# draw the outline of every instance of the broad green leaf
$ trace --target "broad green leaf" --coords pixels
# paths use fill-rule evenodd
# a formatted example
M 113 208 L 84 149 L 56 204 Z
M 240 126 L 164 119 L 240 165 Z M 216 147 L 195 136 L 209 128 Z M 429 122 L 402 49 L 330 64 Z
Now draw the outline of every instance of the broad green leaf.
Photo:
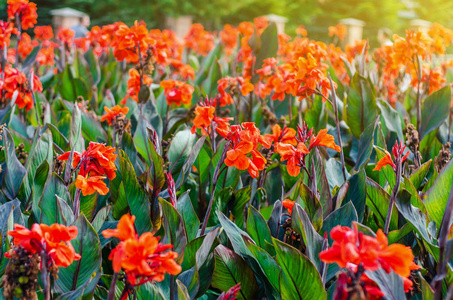
M 63 181 L 56 173 L 52 173 L 51 177 L 47 182 L 45 186 L 38 204 L 39 209 L 40 207 L 41 216 L 37 220 L 41 223 L 48 225 L 55 223 L 63 224 L 66 225 L 68 220 L 65 219 L 64 214 L 64 206 L 63 201 L 66 205 L 70 200 L 70 195 L 68 189 Z
M 250 205 L 248 209 L 248 215 L 246 225 L 246 231 L 257 245 L 258 246 L 264 249 L 270 250 L 269 253 L 274 254 L 272 248 L 267 245 L 272 243 L 272 237 L 268 225 L 263 217 L 254 207 Z
M 349 180 L 349 186 L 348 191 L 344 200 L 347 201 L 351 201 L 355 208 L 357 212 L 359 222 L 362 222 L 365 213 L 366 203 L 366 195 L 367 197 L 366 188 L 366 174 L 364 170 L 361 171 L 353 175 Z
M 273 239 L 273 243 L 277 254 L 276 257 L 277 262 L 282 270 L 280 277 L 281 298 L 290 300 L 294 299 L 311 300 L 315 299 L 324 300 L 327 296 L 322 282 L 321 277 L 316 268 L 310 260 L 298 250 L 276 239 Z
M 448 117 L 450 109 L 451 101 L 451 87 L 448 85 L 443 88 L 436 91 L 430 95 L 423 101 L 421 109 L 421 119 L 419 131 L 420 135 L 420 140 L 423 140 L 424 137 L 432 131 L 439 127 Z
M 376 94 L 374 88 L 369 80 L 363 77 L 359 73 L 355 73 L 351 80 L 348 95 L 345 101 L 344 113 L 343 116 L 353 135 L 358 139 L 367 127 L 375 121 L 377 115 Z
M 404 140 L 400 117 L 397 111 L 393 108 L 390 105 L 387 101 L 384 101 L 380 99 L 377 101 L 377 105 L 381 113 L 381 121 L 385 121 L 385 126 L 391 131 L 396 133 L 399 141 L 403 141 Z
M 358 148 L 357 162 L 354 168 L 357 171 L 368 163 L 373 149 L 374 138 L 374 134 L 377 123 L 378 122 L 376 122 L 369 124 L 360 136 Z
M 429 171 L 431 166 L 432 160 L 429 160 L 421 165 L 420 167 L 411 174 L 409 178 L 412 183 L 416 189 L 419 189 L 422 184 L 424 181 Z
M 171 163 L 169 169 L 173 177 L 176 178 L 182 169 L 185 162 L 189 156 L 196 138 L 196 135 L 192 134 L 188 128 L 185 129 L 177 133 L 172 140 L 169 148 L 167 154 L 168 158 Z
M 389 207 L 390 199 L 390 195 L 375 182 L 367 177 L 366 183 L 367 205 L 368 207 L 373 213 L 377 222 L 377 224 L 380 228 L 384 228 L 387 212 Z M 396 209 L 393 209 L 391 217 L 390 226 L 390 230 L 394 230 L 398 228 L 398 213 Z
M 185 226 L 187 233 L 188 241 L 193 240 L 197 235 L 200 223 L 199 219 L 194 210 L 188 192 L 186 192 L 180 196 L 177 202 L 177 209 L 181 216 Z
M 96 232 L 92 226 L 88 221 L 82 213 L 73 225 L 78 228 L 78 236 L 70 242 L 73 245 L 75 252 L 81 255 L 81 259 L 72 263 L 71 265 L 66 268 L 59 268 L 58 278 L 55 283 L 57 290 L 64 292 L 69 292 L 83 285 L 101 271 L 101 263 L 102 259 L 101 252 L 101 246 L 99 238 Z
M 351 227 L 352 222 L 357 222 L 358 218 L 357 213 L 351 201 L 349 202 L 333 212 L 325 218 L 322 229 L 320 234 L 327 233 L 330 239 L 329 244 L 331 244 L 334 242 L 330 238 L 329 234 L 334 227 L 338 225 L 343 226 Z
M 184 226 L 184 222 L 181 216 L 177 210 L 171 205 L 171 203 L 161 198 L 160 197 L 159 201 L 162 208 L 163 220 L 164 227 L 165 231 L 165 235 L 162 241 L 163 244 L 173 244 L 173 251 L 178 252 L 178 258 L 175 260 L 180 264 L 183 260 L 184 252 L 187 242 L 187 233 Z
M 215 250 L 215 267 L 212 280 L 212 286 L 222 291 L 228 291 L 233 286 L 241 282 L 241 288 L 238 294 L 238 299 L 256 299 L 255 297 L 258 290 L 258 285 L 253 272 L 244 260 L 236 253 L 222 245 L 218 245 Z
M 453 160 L 451 160 L 442 170 L 434 184 L 427 192 L 423 201 L 427 210 L 430 219 L 436 222 L 437 229 L 439 229 L 443 218 L 453 182 Z
M 393 271 L 389 274 L 385 272 L 381 267 L 377 270 L 372 272 L 368 271 L 365 272 L 367 276 L 375 282 L 376 282 L 382 292 L 383 291 L 385 294 L 385 298 L 391 300 L 406 299 L 406 295 L 404 291 L 404 286 L 402 277 L 397 274 Z
M 6 170 L 4 170 L 3 181 L 3 191 L 7 197 L 11 200 L 15 198 L 19 191 L 22 180 L 26 174 L 26 170 L 24 166 L 20 163 L 16 156 L 15 150 L 15 144 L 12 136 L 9 130 L 5 128 L 3 131 L 3 144 L 5 148 L 6 160 Z

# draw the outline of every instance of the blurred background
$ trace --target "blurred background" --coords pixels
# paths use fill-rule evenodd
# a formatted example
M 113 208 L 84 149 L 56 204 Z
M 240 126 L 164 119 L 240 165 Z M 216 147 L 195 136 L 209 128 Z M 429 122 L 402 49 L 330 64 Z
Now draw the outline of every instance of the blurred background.
M 91 19 L 91 25 L 104 25 L 118 21 L 122 21 L 130 25 L 136 20 L 142 20 L 146 22 L 149 28 L 164 28 L 166 16 L 176 17 L 189 15 L 193 17 L 193 23 L 200 23 L 208 30 L 221 30 L 225 23 L 236 25 L 242 21 L 251 21 L 256 17 L 273 14 L 287 18 L 285 32 L 290 35 L 295 34 L 296 27 L 303 24 L 310 38 L 326 42 L 330 42 L 332 38 L 328 36 L 328 27 L 337 24 L 341 19 L 352 18 L 364 21 L 363 38 L 369 38 L 370 46 L 377 45 L 377 33 L 380 28 L 388 28 L 394 33 L 402 34 L 409 25 L 411 20 L 420 19 L 433 22 L 437 22 L 448 28 L 453 28 L 453 0 L 365 0 L 361 1 L 353 0 L 242 0 L 238 1 L 226 0 L 79 0 L 34 0 L 38 7 L 38 25 L 47 25 L 52 23 L 51 10 L 68 7 L 81 11 L 89 15 Z M 0 0 L 1 19 L 6 19 L 6 0 Z

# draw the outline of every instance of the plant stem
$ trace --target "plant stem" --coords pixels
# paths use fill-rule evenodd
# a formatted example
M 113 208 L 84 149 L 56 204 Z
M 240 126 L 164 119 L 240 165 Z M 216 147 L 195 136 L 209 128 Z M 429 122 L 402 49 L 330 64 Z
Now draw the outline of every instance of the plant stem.
M 170 275 L 170 300 L 174 300 L 175 296 L 175 279 L 174 275 Z
M 401 160 L 399 157 L 397 163 L 396 176 L 396 180 L 395 185 L 392 191 L 391 197 L 390 198 L 389 207 L 387 213 L 384 229 L 384 234 L 388 235 L 391 218 L 391 216 L 396 197 L 398 192 L 401 180 L 402 170 L 402 165 Z
M 332 104 L 334 111 L 336 128 L 338 140 L 338 142 L 340 149 L 340 155 L 342 167 L 342 170 L 344 181 L 346 181 L 346 169 L 345 165 L 343 149 L 342 144 L 341 134 L 338 115 L 338 110 L 336 98 L 336 93 L 333 84 L 332 78 L 331 77 L 328 73 L 328 77 L 330 81 L 332 97 Z
M 115 295 L 116 282 L 117 282 L 118 277 L 118 273 L 114 273 L 110 288 L 109 287 L 109 292 L 107 300 L 113 300 Z
M 292 120 L 292 106 L 291 95 L 287 95 L 288 101 L 288 109 L 289 115 L 288 113 L 289 119 L 290 124 Z
M 50 300 L 51 298 L 51 291 L 50 286 L 51 288 L 50 281 L 50 274 L 49 274 L 47 269 L 48 261 L 48 257 L 46 252 L 44 248 L 40 254 L 41 258 L 41 279 L 43 283 L 44 294 L 45 300 Z
M 79 217 L 80 213 L 80 198 L 81 190 L 77 188 L 75 194 L 73 205 L 74 216 L 76 220 Z
M 417 97 L 416 101 L 417 117 L 417 130 L 420 130 L 421 122 L 421 103 L 420 90 L 421 80 L 421 76 L 420 71 L 421 73 L 420 64 L 420 63 L 418 55 L 416 57 L 417 67 L 417 71 L 416 69 L 418 82 L 417 87 Z
M 218 163 L 214 172 L 212 189 L 209 203 L 208 208 L 206 212 L 202 227 L 200 234 L 200 236 L 203 236 L 205 232 L 208 220 L 212 209 L 212 204 L 213 206 L 215 192 L 218 178 L 219 178 L 219 174 L 220 168 L 223 164 L 226 156 L 226 153 L 229 147 L 230 143 L 231 142 L 227 142 L 224 148 L 220 159 Z
M 437 266 L 437 274 L 433 280 L 433 287 L 435 291 L 434 300 L 440 300 L 442 297 L 442 283 L 447 274 L 447 267 L 446 269 L 447 257 L 446 252 L 448 237 L 450 229 L 450 223 L 452 215 L 453 207 L 453 184 L 452 186 L 449 197 L 443 217 L 440 226 L 440 231 L 438 240 L 439 244 L 439 260 Z

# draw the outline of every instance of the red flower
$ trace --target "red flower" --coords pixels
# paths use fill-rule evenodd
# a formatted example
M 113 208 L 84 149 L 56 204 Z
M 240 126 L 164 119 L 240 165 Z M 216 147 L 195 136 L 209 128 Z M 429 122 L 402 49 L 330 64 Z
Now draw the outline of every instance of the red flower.
M 296 202 L 289 199 L 285 199 L 282 203 L 285 208 L 287 208 L 288 212 L 291 216 L 292 213 L 292 210 L 294 206 L 295 203 Z
M 8 15 L 8 19 L 15 20 L 17 15 L 19 17 L 21 24 L 22 30 L 26 30 L 33 27 L 37 22 L 37 8 L 35 3 L 30 2 L 27 0 L 7 0 L 8 7 L 7 11 Z
M 333 228 L 330 234 L 334 242 L 332 247 L 320 253 L 321 260 L 328 263 L 336 263 L 341 267 L 346 267 L 349 262 L 357 265 L 361 264 L 365 270 L 376 271 L 380 266 L 387 272 L 393 271 L 403 277 L 408 277 L 411 271 L 414 267 L 413 261 L 414 257 L 410 248 L 400 244 L 396 244 L 388 245 L 388 240 L 384 233 L 379 228 L 376 238 L 359 233 L 355 224 L 353 229 L 347 227 L 337 226 Z
M 11 34 L 17 34 L 19 33 L 16 28 L 15 28 L 13 23 L 7 22 L 0 20 L 0 45 L 2 48 L 3 49 L 5 47 L 9 47 Z
M 5 96 L 9 99 L 13 99 L 16 94 L 17 96 L 15 104 L 16 103 L 19 109 L 25 108 L 28 112 L 33 106 L 32 92 L 39 91 L 42 92 L 42 87 L 41 83 L 36 75 L 33 75 L 33 91 L 30 88 L 30 84 L 24 73 L 21 72 L 16 69 L 9 67 L 5 67 L 5 77 L 4 84 L 2 88 L 6 90 Z
M 137 63 L 139 60 L 139 54 L 144 56 L 149 47 L 155 44 L 155 41 L 148 35 L 148 31 L 144 23 L 140 23 L 137 21 L 135 21 L 134 26 L 130 27 L 122 23 L 117 25 L 118 27 L 114 34 L 114 40 L 112 44 L 114 51 L 114 55 L 116 59 L 120 61 L 125 60 L 130 63 Z
M 73 226 L 66 227 L 66 226 L 58 224 L 53 224 L 50 226 L 43 224 L 33 224 L 32 229 L 30 230 L 23 226 L 18 224 L 14 224 L 14 230 L 8 231 L 8 235 L 12 236 L 14 245 L 23 247 L 28 253 L 39 253 L 44 250 L 58 267 L 66 267 L 72 264 L 73 260 L 78 260 L 82 257 L 76 253 L 72 245 L 69 241 L 75 238 L 78 233 L 77 227 Z
M 58 40 L 60 40 L 63 44 L 65 47 L 69 47 L 72 44 L 75 33 L 74 31 L 68 28 L 60 28 L 60 29 L 57 35 Z
M 173 104 L 178 105 L 176 106 L 181 106 L 181 104 L 187 105 L 191 104 L 192 97 L 193 91 L 194 93 L 194 88 L 185 82 L 168 79 L 170 80 L 165 80 L 160 83 L 161 87 L 164 88 L 164 92 L 166 96 L 167 103 L 169 106 Z
M 127 82 L 127 91 L 125 97 L 122 99 L 121 104 L 125 106 L 128 96 L 137 102 L 139 101 L 138 97 L 141 86 L 140 77 L 140 73 L 135 69 L 130 69 L 129 72 L 129 78 Z M 146 75 L 143 75 L 143 85 L 148 86 L 153 82 L 152 78 Z
M 172 245 L 165 245 L 159 244 L 159 239 L 153 236 L 153 234 L 148 232 L 143 234 L 139 237 L 134 228 L 134 224 L 135 217 L 128 215 L 124 215 L 120 220 L 116 230 L 106 230 L 101 233 L 107 238 L 112 237 L 118 237 L 121 241 L 110 253 L 109 259 L 113 261 L 113 270 L 117 273 L 123 269 L 126 274 L 128 282 L 133 285 L 139 285 L 147 282 L 151 280 L 160 281 L 164 279 L 165 273 L 176 275 L 181 272 L 181 267 L 174 260 L 179 255 L 174 251 L 163 252 L 173 247 Z
M 125 115 L 128 113 L 129 109 L 128 107 L 122 107 L 118 105 L 115 106 L 111 108 L 111 109 L 105 106 L 104 107 L 104 111 L 106 112 L 101 118 L 101 122 L 106 121 L 110 125 L 112 125 L 112 121 L 120 114 Z
M 397 167 L 396 163 L 394 163 L 398 160 L 401 160 L 401 165 L 406 160 L 410 152 L 408 151 L 404 156 L 403 154 L 406 147 L 407 146 L 403 146 L 403 141 L 401 141 L 399 145 L 396 141 L 392 149 L 393 156 L 395 160 L 395 162 L 393 160 L 389 152 L 385 151 L 386 155 L 377 162 L 376 167 L 372 170 L 375 171 L 380 171 L 384 166 L 388 165 L 392 166 L 395 171 Z

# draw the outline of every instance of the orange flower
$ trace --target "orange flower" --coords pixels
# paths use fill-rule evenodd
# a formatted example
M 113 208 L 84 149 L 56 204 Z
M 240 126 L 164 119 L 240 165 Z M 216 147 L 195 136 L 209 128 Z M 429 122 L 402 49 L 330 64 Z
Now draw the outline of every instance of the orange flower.
M 221 79 L 217 82 L 218 86 L 218 90 L 221 96 L 219 100 L 220 102 L 220 106 L 224 106 L 229 105 L 234 103 L 232 95 L 238 95 L 240 92 L 244 97 L 254 90 L 254 86 L 250 83 L 248 79 L 244 79 L 243 77 L 237 77 L 233 78 L 228 76 Z
M 121 104 L 125 106 L 128 96 L 137 102 L 139 101 L 138 97 L 141 86 L 140 83 L 140 73 L 135 69 L 133 68 L 129 70 L 129 78 L 127 82 L 127 91 L 125 97 L 122 99 Z M 152 78 L 146 75 L 143 75 L 143 84 L 147 86 L 148 86 L 153 82 Z
M 130 63 L 137 63 L 139 60 L 139 53 L 144 56 L 149 47 L 155 45 L 155 40 L 149 37 L 147 28 L 145 24 L 135 21 L 134 26 L 130 27 L 122 23 L 118 25 L 112 45 L 114 49 L 114 55 L 116 59 L 120 61 L 125 60 Z
M 334 26 L 329 26 L 328 28 L 329 32 L 329 36 L 336 36 L 342 41 L 343 41 L 345 37 L 347 32 L 346 27 L 342 24 L 340 23 Z
M 75 33 L 74 31 L 68 28 L 60 28 L 60 29 L 57 35 L 58 40 L 60 40 L 63 44 L 65 47 L 69 47 L 72 44 Z
M 225 164 L 230 167 L 233 166 L 240 170 L 244 170 L 248 168 L 250 163 L 249 159 L 245 156 L 253 150 L 253 145 L 251 142 L 245 141 L 241 141 L 232 149 L 227 151 L 226 157 L 225 160 Z
M 232 26 L 233 25 L 226 24 L 223 29 L 219 34 L 223 44 L 224 44 L 225 48 L 225 53 L 227 56 L 231 55 L 235 48 L 236 48 L 239 34 L 239 30 Z
M 332 135 L 326 133 L 329 131 L 327 129 L 323 129 L 321 130 L 320 130 L 317 136 L 312 136 L 310 141 L 309 148 L 310 150 L 314 148 L 316 146 L 322 146 L 333 149 L 334 150 L 340 153 L 341 149 L 337 144 L 336 146 L 334 138 Z
M 404 162 L 407 158 L 410 152 L 409 151 L 403 156 L 406 146 L 403 146 L 403 140 L 399 145 L 396 140 L 395 144 L 392 149 L 394 159 L 397 161 L 401 159 L 401 164 L 405 163 Z M 386 155 L 377 162 L 376 167 L 372 170 L 375 171 L 380 171 L 381 169 L 387 165 L 391 165 L 395 171 L 397 167 L 390 154 L 388 151 L 385 151 Z
M 44 41 L 52 39 L 54 35 L 53 34 L 52 26 L 48 25 L 49 26 L 37 26 L 34 28 L 35 38 L 41 41 Z
M 128 214 L 123 215 L 119 221 L 117 227 L 117 229 L 107 229 L 102 232 L 103 236 L 106 238 L 116 237 L 122 241 L 132 238 L 136 236 L 135 227 L 134 229 L 135 216 L 131 216 L 128 212 Z
M 165 80 L 160 83 L 161 87 L 164 88 L 164 92 L 166 96 L 167 103 L 169 106 L 173 104 L 178 105 L 176 106 L 181 106 L 181 104 L 187 105 L 191 105 L 192 95 L 194 91 L 194 88 L 185 82 L 168 79 L 170 80 Z
M 104 111 L 107 113 L 101 116 L 101 122 L 106 121 L 110 125 L 112 125 L 112 121 L 119 115 L 121 114 L 125 116 L 128 113 L 129 109 L 128 107 L 122 107 L 118 105 L 115 106 L 111 108 L 111 109 L 106 106 L 104 106 Z
M 86 177 L 79 175 L 78 174 L 75 184 L 76 188 L 80 189 L 83 195 L 84 196 L 91 195 L 97 192 L 101 195 L 105 195 L 110 191 L 103 180 L 107 177 L 101 176 L 94 176 Z
M 297 140 L 295 137 L 297 132 L 293 129 L 285 126 L 282 131 L 280 126 L 276 123 L 273 127 L 273 133 L 271 134 L 266 134 L 265 136 L 270 142 L 275 144 L 280 143 L 286 144 L 297 145 Z
M 24 73 L 21 72 L 16 69 L 9 67 L 5 67 L 5 77 L 4 84 L 2 88 L 6 91 L 5 98 L 11 99 L 17 94 L 16 103 L 19 109 L 25 108 L 27 112 L 33 107 L 33 103 L 32 92 L 42 91 L 42 85 L 37 76 L 33 74 L 33 90 L 34 91 L 30 90 L 30 86 L 29 82 Z
M 357 265 L 361 264 L 365 270 L 376 271 L 380 266 L 388 273 L 392 270 L 399 275 L 403 277 L 408 277 L 411 271 L 414 267 L 413 261 L 414 257 L 410 248 L 400 244 L 393 244 L 389 246 L 387 238 L 379 228 L 376 238 L 359 233 L 354 222 L 354 228 L 343 227 L 339 225 L 333 228 L 330 234 L 334 242 L 332 247 L 320 253 L 319 256 L 322 261 L 329 263 L 336 263 L 341 267 L 346 267 L 349 262 Z
M 294 206 L 295 203 L 296 202 L 289 199 L 285 199 L 282 203 L 285 208 L 287 208 L 288 212 L 291 216 L 292 213 L 292 210 Z
M 194 51 L 199 55 L 206 56 L 214 47 L 214 36 L 209 32 L 205 31 L 201 24 L 193 24 L 190 28 L 188 34 L 184 37 L 185 45 L 186 47 Z
M 139 285 L 147 282 L 151 280 L 160 281 L 164 279 L 165 273 L 176 275 L 180 273 L 182 269 L 174 260 L 179 255 L 174 251 L 163 252 L 173 247 L 170 245 L 165 245 L 159 244 L 159 240 L 153 234 L 148 232 L 143 234 L 139 237 L 135 231 L 133 222 L 135 218 L 129 215 L 125 215 L 120 219 L 117 230 L 106 230 L 101 233 L 106 237 L 117 237 L 122 241 L 110 253 L 109 259 L 113 261 L 113 270 L 117 273 L 123 269 L 126 274 L 128 282 L 133 285 Z
M 195 115 L 196 115 L 193 121 L 193 126 L 191 130 L 192 133 L 195 133 L 196 129 L 197 128 L 201 128 L 204 135 L 206 135 L 208 131 L 207 132 L 207 128 L 211 126 L 213 119 L 214 119 L 215 107 L 211 106 L 197 106 L 195 109 Z
M 39 64 L 41 66 L 52 66 L 55 64 L 54 59 L 55 56 L 54 49 L 53 47 L 49 47 L 45 48 L 42 48 L 38 53 L 36 60 Z
M 287 160 L 287 169 L 289 174 L 294 177 L 300 174 L 300 169 L 305 163 L 305 155 L 309 153 L 309 151 L 305 144 L 300 141 L 295 148 L 292 144 L 288 144 L 278 143 L 275 148 L 275 152 L 280 154 L 282 162 Z
M 81 258 L 80 254 L 75 253 L 75 251 L 72 245 L 69 241 L 77 237 L 78 232 L 78 228 L 74 226 L 67 227 L 63 225 L 57 224 L 52 224 L 50 227 L 44 224 L 40 224 L 42 232 L 46 245 L 46 250 L 57 266 L 66 267 L 72 264 L 73 260 L 78 260 Z
M 9 47 L 11 34 L 15 34 L 17 35 L 19 33 L 16 28 L 15 28 L 13 23 L 7 22 L 0 20 L 0 45 L 2 48 L 7 47 L 5 48 Z
M 44 249 L 52 261 L 59 267 L 66 267 L 72 264 L 73 260 L 78 260 L 82 257 L 76 253 L 70 241 L 76 237 L 78 233 L 78 228 L 74 226 L 67 227 L 59 224 L 53 224 L 50 226 L 43 224 L 33 224 L 32 229 L 30 230 L 23 226 L 18 224 L 14 224 L 14 230 L 8 231 L 8 235 L 12 236 L 14 245 L 23 247 L 28 253 L 39 253 Z
M 36 45 L 37 47 L 37 41 L 33 41 L 32 43 L 31 37 L 28 34 L 24 32 L 20 37 L 20 39 L 18 47 L 18 51 L 19 55 L 23 58 L 26 58 L 31 52 Z
M 86 151 L 81 154 L 77 152 L 74 152 L 73 163 L 73 167 L 76 168 L 80 164 L 80 169 L 78 174 L 84 177 L 89 176 L 101 176 L 105 175 L 111 180 L 116 177 L 115 169 L 116 171 L 115 161 L 117 156 L 115 153 L 116 149 L 113 147 L 98 143 L 94 142 L 90 142 L 89 146 Z M 58 157 L 59 160 L 68 160 L 70 152 L 66 152 Z
M 296 33 L 301 36 L 304 37 L 308 35 L 307 30 L 303 27 L 305 26 L 301 25 L 296 29 Z
M 30 2 L 27 0 L 7 0 L 8 7 L 7 11 L 8 15 L 8 19 L 15 19 L 17 15 L 20 19 L 22 30 L 26 30 L 33 27 L 37 22 L 37 8 L 35 3 Z

